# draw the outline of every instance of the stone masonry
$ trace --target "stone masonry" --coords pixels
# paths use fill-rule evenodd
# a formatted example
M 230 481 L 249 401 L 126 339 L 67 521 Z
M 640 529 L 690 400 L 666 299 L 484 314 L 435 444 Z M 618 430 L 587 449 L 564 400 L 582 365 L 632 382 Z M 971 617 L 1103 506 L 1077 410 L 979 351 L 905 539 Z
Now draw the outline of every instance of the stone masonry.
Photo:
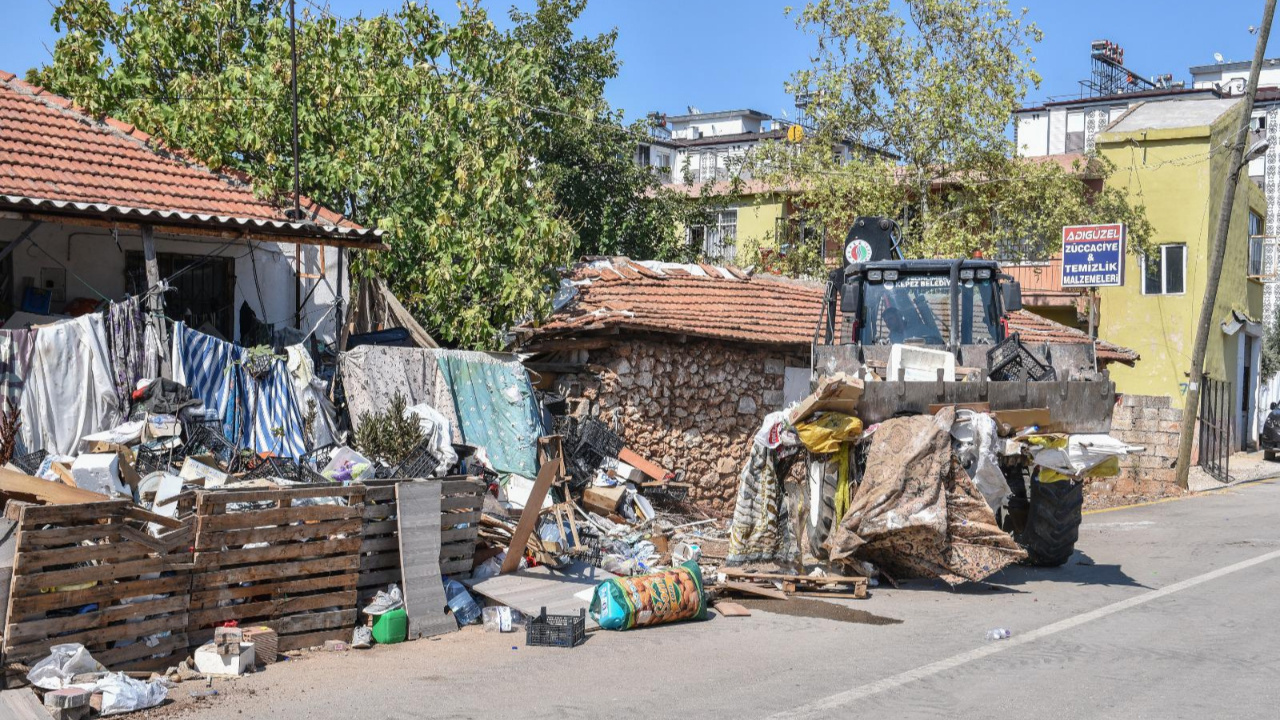
M 782 409 L 785 366 L 808 366 L 807 358 L 778 349 L 766 349 L 691 338 L 686 343 L 622 339 L 605 349 L 591 350 L 588 363 L 595 373 L 560 375 L 554 389 L 579 406 L 573 412 L 586 412 L 610 421 L 620 419 L 627 447 L 672 471 L 684 470 L 684 481 L 691 483 L 690 504 L 720 518 L 732 515 L 739 475 L 754 436 L 767 413 Z
M 1132 498 L 1149 499 L 1182 494 L 1182 490 L 1176 485 L 1175 461 L 1177 457 L 1182 410 L 1171 406 L 1171 398 L 1167 396 L 1124 395 L 1113 410 L 1112 436 L 1124 442 L 1145 447 L 1145 453 L 1121 459 L 1121 474 L 1114 478 L 1098 478 L 1090 480 L 1086 491 L 1092 502 L 1103 500 L 1110 502 Z

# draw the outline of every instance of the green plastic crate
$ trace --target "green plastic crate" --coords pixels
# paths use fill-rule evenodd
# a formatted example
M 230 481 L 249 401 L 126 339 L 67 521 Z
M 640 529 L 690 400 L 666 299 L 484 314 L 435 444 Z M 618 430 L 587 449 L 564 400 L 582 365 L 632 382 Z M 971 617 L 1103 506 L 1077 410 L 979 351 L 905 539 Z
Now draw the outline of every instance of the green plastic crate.
M 391 644 L 403 642 L 407 635 L 407 613 L 402 607 L 376 617 L 372 627 L 372 635 L 375 641 L 380 644 Z

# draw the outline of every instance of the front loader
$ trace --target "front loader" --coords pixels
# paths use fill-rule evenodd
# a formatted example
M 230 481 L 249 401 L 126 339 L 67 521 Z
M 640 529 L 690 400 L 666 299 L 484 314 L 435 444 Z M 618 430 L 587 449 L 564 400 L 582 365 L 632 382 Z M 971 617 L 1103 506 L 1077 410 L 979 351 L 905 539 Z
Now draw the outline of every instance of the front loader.
M 1008 314 L 1021 309 L 1021 287 L 993 261 L 979 259 L 905 260 L 897 250 L 894 222 L 884 218 L 858 218 L 846 241 L 843 266 L 831 272 L 813 348 L 813 381 L 842 372 L 865 380 L 856 414 L 866 428 L 899 415 L 931 414 L 944 405 L 971 406 L 1008 420 L 1003 433 L 1109 434 L 1116 389 L 1106 373 L 1097 371 L 1093 342 L 1070 345 L 1027 345 L 1009 330 Z M 1027 552 L 1029 565 L 1056 566 L 1065 563 L 1073 552 L 1081 519 L 1083 484 L 1080 479 L 1053 475 L 1053 482 L 1042 480 L 1028 453 L 1009 452 L 999 458 L 1012 494 L 997 512 L 1001 525 Z M 811 553 L 823 558 L 822 546 L 838 519 L 834 517 L 835 474 L 812 462 L 807 472 L 805 517 Z M 850 471 L 859 479 L 866 458 L 853 451 Z M 1037 420 L 1035 428 L 1022 425 Z

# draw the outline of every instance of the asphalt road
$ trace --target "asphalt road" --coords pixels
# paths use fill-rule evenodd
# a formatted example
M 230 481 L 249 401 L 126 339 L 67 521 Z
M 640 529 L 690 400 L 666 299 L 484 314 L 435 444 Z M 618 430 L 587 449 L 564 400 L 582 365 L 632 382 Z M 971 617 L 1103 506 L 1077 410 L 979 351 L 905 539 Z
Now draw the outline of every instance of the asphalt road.
M 343 654 L 314 654 L 245 678 L 216 683 L 220 696 L 192 701 L 193 682 L 174 689 L 176 704 L 143 715 L 208 720 L 334 718 L 812 718 L 861 716 L 891 718 L 1275 718 L 1280 701 L 1280 484 L 1262 482 L 1180 500 L 1088 515 L 1076 554 L 1066 567 L 1050 570 L 1011 568 L 983 584 L 954 589 L 917 581 L 897 590 L 878 588 L 869 600 L 845 602 L 852 608 L 903 621 L 899 624 L 873 625 L 767 613 L 620 633 L 594 632 L 586 644 L 573 650 L 525 648 L 522 637 L 468 629 L 442 638 Z M 985 633 L 996 626 L 1011 629 L 1011 639 L 988 642 Z

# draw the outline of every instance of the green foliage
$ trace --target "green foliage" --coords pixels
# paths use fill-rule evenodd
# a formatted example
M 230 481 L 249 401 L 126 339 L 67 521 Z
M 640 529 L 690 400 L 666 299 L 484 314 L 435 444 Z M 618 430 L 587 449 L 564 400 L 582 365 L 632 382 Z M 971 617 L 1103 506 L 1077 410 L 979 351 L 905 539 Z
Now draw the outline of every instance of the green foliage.
M 1273 319 L 1271 324 L 1267 329 L 1261 350 L 1261 377 L 1266 380 L 1274 377 L 1276 373 L 1280 373 L 1280 312 Z
M 580 254 L 624 252 L 653 257 L 677 256 L 675 202 L 657 191 L 653 176 L 631 163 L 635 137 L 613 123 L 618 117 L 602 99 L 604 82 L 617 73 L 613 33 L 579 39 L 569 30 L 586 0 L 541 0 L 533 13 L 513 13 L 514 28 L 500 32 L 478 3 L 463 3 L 458 21 L 449 25 L 423 4 L 407 3 L 392 13 L 343 21 L 301 5 L 297 32 L 301 179 L 303 193 L 362 224 L 386 229 L 391 250 L 364 257 L 360 270 L 381 273 L 408 308 L 444 342 L 485 348 L 498 347 L 503 327 L 547 312 L 558 269 Z M 120 4 L 118 12 L 108 0 L 57 0 L 52 21 L 62 33 L 50 64 L 33 73 L 32 79 L 100 114 L 109 114 L 148 130 L 210 166 L 245 172 L 265 195 L 286 202 L 292 186 L 288 6 L 285 0 L 150 0 Z
M 405 416 L 407 400 L 397 392 L 386 410 L 376 413 L 362 413 L 359 419 L 359 428 L 352 438 L 354 448 L 368 458 L 390 464 L 400 463 L 426 438 L 417 417 L 413 415 Z
M 823 226 L 838 246 L 855 216 L 886 215 L 900 220 L 903 252 L 912 257 L 952 257 L 996 250 L 1007 260 L 1039 255 L 1056 243 L 1063 225 L 1105 221 L 1129 223 L 1132 249 L 1139 252 L 1152 232 L 1142 207 L 1130 205 L 1123 193 L 1104 184 L 1113 167 L 1094 157 L 1084 166 L 1065 168 L 1055 162 L 1016 158 L 1007 123 L 1028 89 L 1039 84 L 1031 46 L 1042 38 L 1040 30 L 1001 0 L 814 0 L 798 13 L 798 25 L 817 38 L 812 67 L 795 73 L 788 90 L 808 93 L 814 129 L 802 145 L 773 144 L 753 159 L 756 175 L 790 187 L 812 222 Z M 804 250 L 794 262 L 805 275 L 821 268 L 817 252 Z

